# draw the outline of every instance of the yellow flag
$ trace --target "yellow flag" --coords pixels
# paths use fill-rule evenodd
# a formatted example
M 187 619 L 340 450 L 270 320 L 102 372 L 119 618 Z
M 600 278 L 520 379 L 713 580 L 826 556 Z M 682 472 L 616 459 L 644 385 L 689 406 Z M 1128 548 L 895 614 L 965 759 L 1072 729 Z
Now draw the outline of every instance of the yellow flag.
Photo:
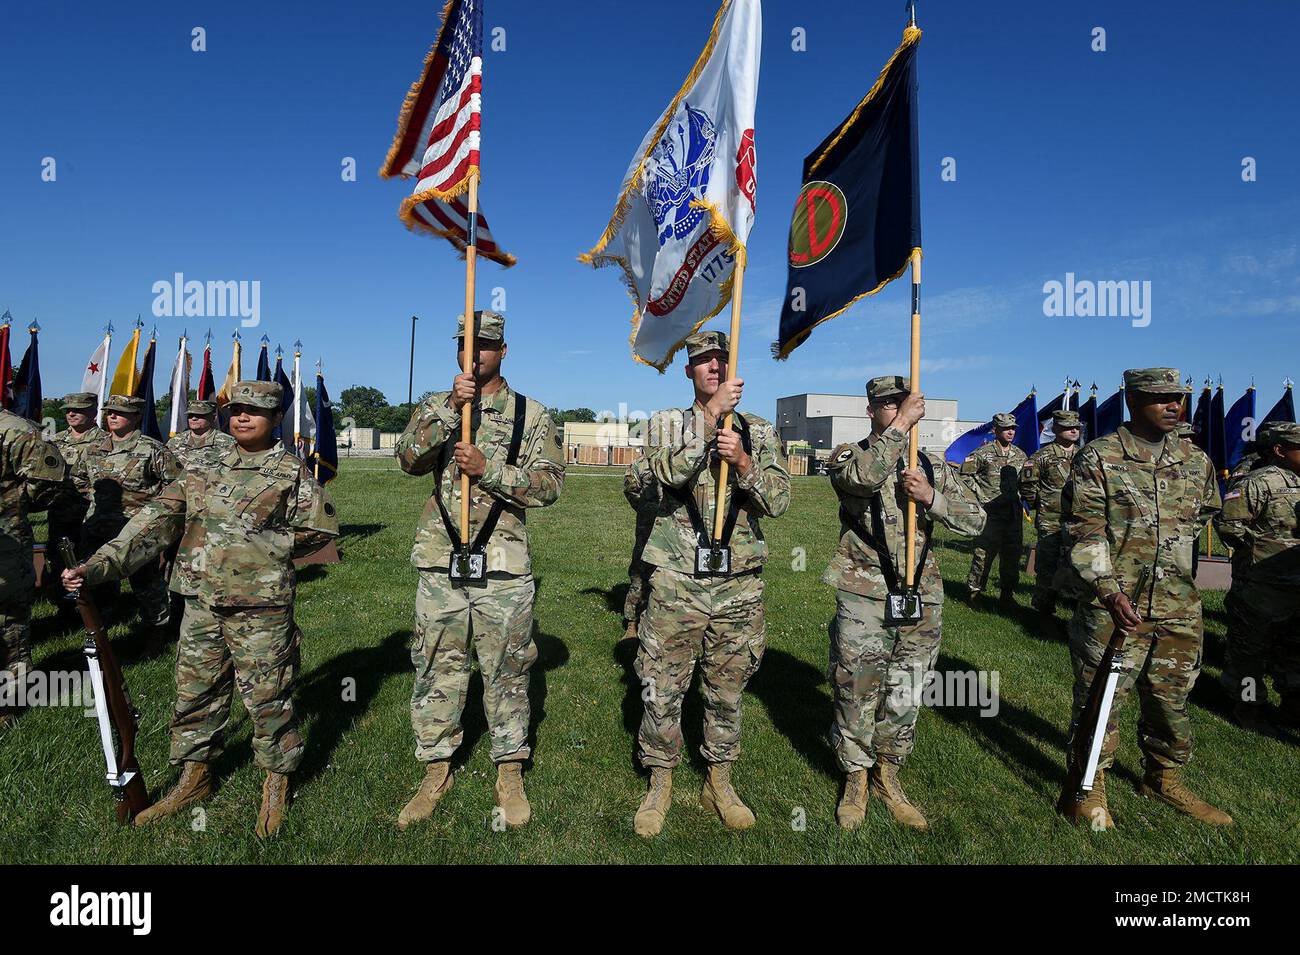
M 242 379 L 241 372 L 241 343 L 236 339 L 234 343 L 234 350 L 231 363 L 222 386 L 218 391 L 215 397 L 219 407 L 223 408 L 229 403 L 235 384 Z
M 109 395 L 117 395 L 130 396 L 134 394 L 139 377 L 137 366 L 137 352 L 140 335 L 140 329 L 136 328 L 129 343 L 123 351 L 110 384 Z

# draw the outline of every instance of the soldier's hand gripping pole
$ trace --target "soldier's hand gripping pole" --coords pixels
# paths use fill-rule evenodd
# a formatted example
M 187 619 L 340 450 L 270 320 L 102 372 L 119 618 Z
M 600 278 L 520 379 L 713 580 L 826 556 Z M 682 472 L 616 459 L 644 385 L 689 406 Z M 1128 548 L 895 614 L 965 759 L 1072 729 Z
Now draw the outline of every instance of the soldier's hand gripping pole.
M 732 380 L 736 377 L 738 369 L 738 344 L 742 304 L 743 282 L 747 256 L 743 246 L 737 253 L 733 276 L 732 305 L 726 380 Z M 727 502 L 727 488 L 729 472 L 728 461 L 722 460 L 719 469 L 718 488 L 713 530 L 713 545 L 719 545 L 723 532 Z M 722 425 L 722 430 L 731 430 L 733 420 L 733 412 L 727 412 Z
M 912 305 L 910 347 L 910 373 L 909 392 L 915 395 L 919 390 L 920 358 L 920 329 L 921 321 L 919 304 L 921 275 L 921 254 L 919 249 L 914 249 L 911 256 L 912 276 Z M 915 582 L 915 543 L 917 524 L 917 513 L 916 502 L 909 498 L 906 507 L 905 572 L 905 589 L 910 593 Z M 909 433 L 908 468 L 914 471 L 918 465 L 919 425 L 914 423 Z
M 475 309 L 476 248 L 478 224 L 478 171 L 472 171 L 469 176 L 467 227 L 464 348 L 462 363 L 462 374 L 473 374 L 477 357 L 477 343 L 475 333 Z M 461 552 L 467 552 L 470 539 L 470 477 L 462 471 L 460 478 L 461 504 L 460 515 Z M 472 442 L 472 402 L 461 406 L 461 441 L 467 444 Z
M 106 778 L 113 792 L 117 821 L 128 825 L 133 818 L 151 804 L 135 753 L 138 715 L 131 701 L 120 666 L 107 635 L 102 618 L 85 585 L 65 598 L 75 602 L 87 633 L 83 648 L 89 669 L 106 768 Z M 59 544 L 65 567 L 72 569 L 80 565 L 70 539 L 64 536 Z

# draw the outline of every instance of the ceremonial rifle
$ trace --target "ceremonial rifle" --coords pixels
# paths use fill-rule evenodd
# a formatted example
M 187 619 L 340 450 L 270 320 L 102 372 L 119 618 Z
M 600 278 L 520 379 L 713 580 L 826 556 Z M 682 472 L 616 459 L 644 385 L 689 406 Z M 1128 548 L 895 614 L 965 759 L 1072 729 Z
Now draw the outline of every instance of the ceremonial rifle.
M 1066 778 L 1057 805 L 1059 812 L 1077 819 L 1082 802 L 1093 788 L 1117 684 L 1123 669 L 1123 654 L 1128 632 L 1116 627 L 1107 644 L 1094 676 L 1070 747 Z
M 138 713 L 133 705 L 118 661 L 109 641 L 101 615 L 85 585 L 65 598 L 75 602 L 87 633 L 83 649 L 87 660 L 94 696 L 96 713 L 106 765 L 106 778 L 113 792 L 118 823 L 127 824 L 151 804 L 135 753 Z M 70 538 L 63 537 L 60 545 L 65 567 L 74 568 L 80 566 Z

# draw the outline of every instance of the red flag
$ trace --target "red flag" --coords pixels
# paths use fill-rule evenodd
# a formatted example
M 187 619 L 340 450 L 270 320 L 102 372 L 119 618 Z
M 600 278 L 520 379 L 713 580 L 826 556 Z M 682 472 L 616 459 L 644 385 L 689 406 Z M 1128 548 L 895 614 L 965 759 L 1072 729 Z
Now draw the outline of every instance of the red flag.
M 197 400 L 212 400 L 215 392 L 215 386 L 210 357 L 210 346 L 205 346 L 203 358 L 203 366 L 197 390 Z

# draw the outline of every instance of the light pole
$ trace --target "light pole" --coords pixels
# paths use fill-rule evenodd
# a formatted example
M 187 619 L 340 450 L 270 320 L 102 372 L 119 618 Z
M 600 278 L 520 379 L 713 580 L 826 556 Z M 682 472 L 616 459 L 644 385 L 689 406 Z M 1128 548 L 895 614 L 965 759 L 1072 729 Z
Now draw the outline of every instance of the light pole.
M 413 403 L 413 379 L 414 359 L 415 337 L 415 329 L 418 316 L 412 314 L 411 319 L 412 324 L 411 331 L 410 370 L 408 381 L 408 405 Z

